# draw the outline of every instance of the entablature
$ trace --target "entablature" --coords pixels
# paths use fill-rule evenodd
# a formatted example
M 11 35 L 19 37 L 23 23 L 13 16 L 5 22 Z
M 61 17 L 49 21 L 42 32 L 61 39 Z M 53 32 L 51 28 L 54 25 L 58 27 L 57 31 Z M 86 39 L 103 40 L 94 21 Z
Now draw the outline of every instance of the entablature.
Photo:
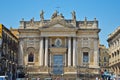
M 61 32 L 63 31 L 59 32 L 55 31 L 57 32 L 41 32 L 41 36 L 43 37 L 47 37 L 50 36 L 48 37 L 58 36 L 61 37 L 59 36 L 66 37 L 75 37 L 76 36 L 76 32 Z
M 53 53 L 66 53 L 67 52 L 67 48 L 63 47 L 57 48 L 58 47 L 56 47 L 49 48 L 50 52 Z

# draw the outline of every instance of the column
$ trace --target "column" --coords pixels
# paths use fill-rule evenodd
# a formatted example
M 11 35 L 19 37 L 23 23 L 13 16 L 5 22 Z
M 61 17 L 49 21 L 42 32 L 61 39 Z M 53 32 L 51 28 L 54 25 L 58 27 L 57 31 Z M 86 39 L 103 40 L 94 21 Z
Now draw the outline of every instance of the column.
M 68 40 L 68 66 L 71 66 L 71 37 L 69 37 Z
M 41 67 L 42 65 L 43 67 L 43 60 L 44 62 L 43 57 L 43 37 L 41 37 L 40 44 L 39 54 L 39 58 L 40 62 L 39 61 Z
M 46 36 L 45 41 L 45 66 L 48 66 L 48 38 Z
M 76 39 L 77 38 L 73 37 L 73 65 L 75 68 L 76 64 Z

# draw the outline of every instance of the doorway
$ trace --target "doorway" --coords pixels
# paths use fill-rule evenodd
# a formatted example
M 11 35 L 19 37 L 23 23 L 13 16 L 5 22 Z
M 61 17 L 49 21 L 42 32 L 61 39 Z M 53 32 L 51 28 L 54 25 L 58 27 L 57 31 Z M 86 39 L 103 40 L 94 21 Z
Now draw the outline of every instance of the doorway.
M 64 69 L 63 66 L 64 66 L 63 61 L 63 55 L 53 55 L 53 74 L 55 75 L 59 75 L 63 74 Z

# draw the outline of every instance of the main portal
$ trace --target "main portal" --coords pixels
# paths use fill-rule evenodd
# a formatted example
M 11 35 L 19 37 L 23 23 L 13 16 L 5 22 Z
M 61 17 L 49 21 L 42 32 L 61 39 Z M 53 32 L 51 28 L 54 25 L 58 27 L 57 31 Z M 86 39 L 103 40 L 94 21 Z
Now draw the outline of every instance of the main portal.
M 53 58 L 53 74 L 58 75 L 59 75 L 63 74 L 64 68 L 63 69 L 64 64 L 63 63 L 63 55 L 54 55 Z

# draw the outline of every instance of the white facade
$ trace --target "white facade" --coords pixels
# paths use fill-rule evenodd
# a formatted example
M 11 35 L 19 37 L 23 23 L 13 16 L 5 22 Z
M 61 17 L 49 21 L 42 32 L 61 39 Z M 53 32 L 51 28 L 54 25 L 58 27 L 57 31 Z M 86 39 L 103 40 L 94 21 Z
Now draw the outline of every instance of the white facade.
M 84 20 L 86 21 L 76 21 L 76 18 L 73 17 L 73 19 L 69 20 L 64 19 L 64 17 L 60 15 L 56 14 L 56 16 L 49 20 L 40 19 L 42 20 L 40 21 L 34 21 L 34 19 L 32 19 L 29 21 L 20 21 L 20 26 L 19 30 L 20 36 L 20 46 L 22 41 L 23 42 L 22 45 L 23 47 L 20 52 L 21 56 L 20 57 L 23 62 L 23 64 L 21 60 L 19 64 L 21 64 L 24 66 L 26 66 L 31 69 L 30 73 L 33 74 L 43 74 L 47 75 L 51 70 L 52 72 L 51 66 L 57 65 L 58 66 L 62 65 L 64 74 L 72 74 L 76 75 L 78 69 L 75 67 L 80 66 L 84 67 L 86 63 L 88 64 L 89 68 L 93 69 L 93 73 L 98 75 L 98 71 L 94 71 L 94 69 L 99 69 L 98 62 L 98 56 L 99 58 L 98 52 L 99 36 L 98 34 L 100 30 L 98 27 L 98 22 L 96 19 L 93 21 L 87 21 L 87 19 Z M 55 61 L 57 57 L 61 57 L 58 61 L 58 63 L 56 63 L 57 61 Z

